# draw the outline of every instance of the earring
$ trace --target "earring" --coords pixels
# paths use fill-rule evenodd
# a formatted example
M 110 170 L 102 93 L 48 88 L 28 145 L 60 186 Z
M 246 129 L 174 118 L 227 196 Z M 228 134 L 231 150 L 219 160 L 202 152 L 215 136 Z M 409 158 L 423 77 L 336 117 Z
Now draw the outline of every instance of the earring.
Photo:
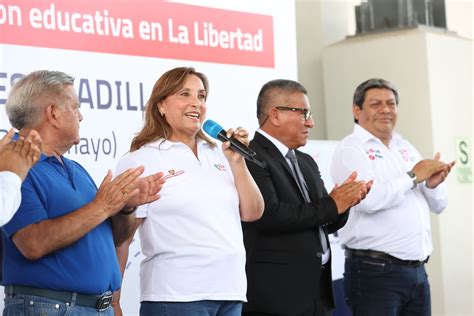
M 163 118 L 165 114 L 164 113 L 160 111 L 160 114 Z

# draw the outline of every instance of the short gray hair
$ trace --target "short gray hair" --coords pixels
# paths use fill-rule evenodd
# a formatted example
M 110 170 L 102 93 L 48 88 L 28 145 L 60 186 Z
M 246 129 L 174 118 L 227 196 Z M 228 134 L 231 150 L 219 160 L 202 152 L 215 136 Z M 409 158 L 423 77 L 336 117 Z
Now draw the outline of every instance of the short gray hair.
M 395 97 L 396 103 L 398 106 L 399 102 L 399 97 L 397 89 L 395 85 L 383 79 L 379 78 L 374 78 L 367 80 L 360 84 L 356 89 L 353 96 L 353 105 L 355 105 L 362 109 L 363 104 L 365 100 L 365 94 L 367 90 L 374 89 L 387 89 L 392 91 Z M 354 122 L 358 124 L 358 122 L 354 117 Z
M 41 121 L 43 111 L 50 101 L 60 98 L 64 93 L 64 85 L 73 85 L 74 81 L 73 77 L 62 72 L 58 71 L 39 70 L 31 73 L 20 80 L 13 86 L 6 103 L 6 111 L 12 126 L 18 129 L 35 127 Z

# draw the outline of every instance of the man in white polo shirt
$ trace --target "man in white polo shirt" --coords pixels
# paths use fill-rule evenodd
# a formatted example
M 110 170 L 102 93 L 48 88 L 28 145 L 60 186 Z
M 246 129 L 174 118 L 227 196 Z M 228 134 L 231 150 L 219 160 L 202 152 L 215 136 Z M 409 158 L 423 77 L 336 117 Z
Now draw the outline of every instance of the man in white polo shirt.
M 346 298 L 354 315 L 370 316 L 375 315 L 393 316 L 397 315 L 431 315 L 429 284 L 424 266 L 432 251 L 430 220 L 430 211 L 439 214 L 447 206 L 447 194 L 443 183 L 455 162 L 443 163 L 438 152 L 433 159 L 423 159 L 413 146 L 394 131 L 397 119 L 398 95 L 397 89 L 390 83 L 382 79 L 370 79 L 359 85 L 355 91 L 353 101 L 354 131 L 340 142 L 334 153 L 331 170 L 334 182 L 340 182 L 355 169 L 361 179 L 374 181 L 370 192 L 362 202 L 351 209 L 349 218 L 345 226 L 339 230 L 339 240 L 346 248 L 346 257 L 344 283 Z

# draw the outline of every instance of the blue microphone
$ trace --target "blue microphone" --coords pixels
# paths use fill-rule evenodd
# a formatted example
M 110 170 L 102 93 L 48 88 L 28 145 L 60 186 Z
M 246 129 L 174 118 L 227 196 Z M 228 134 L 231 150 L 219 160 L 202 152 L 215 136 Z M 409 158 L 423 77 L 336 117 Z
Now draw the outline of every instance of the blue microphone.
M 203 129 L 208 135 L 223 142 L 230 142 L 230 148 L 240 154 L 246 159 L 254 163 L 263 168 L 266 166 L 265 162 L 260 161 L 255 157 L 256 153 L 251 149 L 233 137 L 228 138 L 226 132 L 219 124 L 212 120 L 207 120 L 203 125 Z

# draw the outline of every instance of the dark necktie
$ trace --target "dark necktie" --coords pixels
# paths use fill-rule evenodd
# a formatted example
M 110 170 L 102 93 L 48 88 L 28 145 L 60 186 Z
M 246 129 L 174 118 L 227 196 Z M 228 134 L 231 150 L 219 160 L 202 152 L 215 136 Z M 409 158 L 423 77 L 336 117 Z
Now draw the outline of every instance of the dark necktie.
M 299 189 L 303 196 L 306 202 L 311 202 L 305 181 L 300 168 L 294 151 L 290 149 L 286 155 L 286 159 L 287 158 L 291 161 L 293 177 L 295 179 Z M 322 226 L 318 227 L 323 254 L 328 251 L 328 247 L 326 235 Z

